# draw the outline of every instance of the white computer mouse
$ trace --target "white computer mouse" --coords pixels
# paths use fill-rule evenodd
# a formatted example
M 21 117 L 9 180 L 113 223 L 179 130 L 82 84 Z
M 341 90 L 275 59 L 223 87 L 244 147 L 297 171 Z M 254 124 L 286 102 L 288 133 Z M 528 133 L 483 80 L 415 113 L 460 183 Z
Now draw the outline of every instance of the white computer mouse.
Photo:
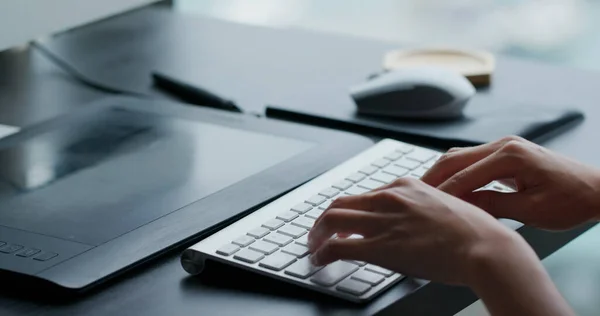
M 416 67 L 387 72 L 359 85 L 352 87 L 350 93 L 356 104 L 359 113 L 364 114 L 384 116 L 396 118 L 417 119 L 442 119 L 446 120 L 460 118 L 467 103 L 476 92 L 474 86 L 463 76 L 453 71 L 442 68 Z

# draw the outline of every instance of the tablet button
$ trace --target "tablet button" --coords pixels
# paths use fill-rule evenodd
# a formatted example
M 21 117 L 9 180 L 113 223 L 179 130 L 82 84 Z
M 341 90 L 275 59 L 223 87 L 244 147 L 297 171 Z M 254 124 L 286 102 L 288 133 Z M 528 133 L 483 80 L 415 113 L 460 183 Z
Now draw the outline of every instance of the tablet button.
M 40 252 L 42 250 L 31 248 L 27 249 L 26 249 L 17 253 L 16 256 L 25 257 L 30 257 Z
M 45 252 L 33 258 L 34 260 L 41 261 L 46 261 L 51 259 L 59 255 L 57 253 L 49 252 Z
M 0 248 L 0 252 L 8 254 L 13 253 L 23 248 L 23 246 L 14 244 L 11 244 L 7 245 L 3 246 L 5 247 Z

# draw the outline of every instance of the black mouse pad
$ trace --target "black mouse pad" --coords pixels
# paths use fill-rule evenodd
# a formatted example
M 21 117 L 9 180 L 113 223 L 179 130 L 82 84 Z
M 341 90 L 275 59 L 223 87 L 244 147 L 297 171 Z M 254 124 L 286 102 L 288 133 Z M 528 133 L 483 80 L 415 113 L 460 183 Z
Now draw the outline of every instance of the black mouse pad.
M 461 119 L 449 121 L 428 121 L 392 119 L 358 114 L 355 107 L 329 105 L 304 107 L 280 105 L 267 107 L 267 116 L 275 118 L 340 129 L 409 141 L 423 143 L 437 147 L 470 146 L 493 141 L 508 135 L 518 135 L 535 142 L 540 142 L 580 122 L 584 117 L 582 113 L 573 109 L 531 105 L 508 100 L 504 100 L 485 94 L 477 94 L 469 103 L 465 109 L 465 115 Z

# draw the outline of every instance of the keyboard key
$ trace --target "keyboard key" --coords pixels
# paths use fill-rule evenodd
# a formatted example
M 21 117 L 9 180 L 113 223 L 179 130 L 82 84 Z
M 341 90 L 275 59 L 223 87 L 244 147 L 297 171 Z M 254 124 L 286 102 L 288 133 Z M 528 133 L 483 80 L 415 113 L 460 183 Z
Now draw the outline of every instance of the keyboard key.
M 420 163 L 416 161 L 412 160 L 409 160 L 405 158 L 401 158 L 394 163 L 399 166 L 407 169 L 412 170 L 420 166 Z
M 262 227 L 257 227 L 259 228 L 254 229 L 247 233 L 247 235 L 251 236 L 258 239 L 259 238 L 261 238 L 269 234 L 269 229 Z
M 395 150 L 401 152 L 405 154 L 412 152 L 415 148 L 414 146 L 406 144 L 404 144 L 402 145 Z
M 33 258 L 34 260 L 41 261 L 47 261 L 58 256 L 58 254 L 53 252 L 45 252 L 41 254 L 40 254 Z
M 293 238 L 280 234 L 270 234 L 263 239 L 263 240 L 277 245 L 281 247 L 282 247 L 288 244 L 293 241 Z
M 352 186 L 352 182 L 345 180 L 343 180 L 333 185 L 333 187 L 338 189 L 341 190 L 345 190 Z
M 8 244 L 1 248 L 0 247 L 0 252 L 8 254 L 13 253 L 23 248 L 23 246 L 14 244 Z
M 398 151 L 394 151 L 384 156 L 384 158 L 390 160 L 390 161 L 394 161 L 397 160 L 403 156 L 403 153 L 402 153 Z
M 279 271 L 285 268 L 297 260 L 295 256 L 280 252 L 279 252 L 267 257 L 267 258 L 260 262 L 259 266 L 275 271 Z
M 361 266 L 361 267 L 366 265 L 366 262 L 362 261 L 349 260 L 345 260 L 345 261 L 355 264 L 359 266 Z
M 374 272 L 386 276 L 384 277 L 388 277 L 394 274 L 394 272 L 390 270 L 377 266 L 369 264 L 364 268 L 368 271 Z
M 307 233 L 307 230 L 296 226 L 288 225 L 283 227 L 277 232 L 295 238 L 297 238 Z
M 421 167 L 411 172 L 412 174 L 418 176 L 419 178 L 423 176 L 427 171 L 427 169 L 423 167 Z
M 320 195 L 316 195 L 306 200 L 306 204 L 307 203 L 313 206 L 317 206 L 326 201 L 328 199 Z
M 278 249 L 278 246 L 272 243 L 267 242 L 260 240 L 259 240 L 249 246 L 249 249 L 260 252 L 266 254 L 270 254 L 274 252 Z
M 332 286 L 339 282 L 357 270 L 358 270 L 358 266 L 351 263 L 346 262 L 342 261 L 337 261 L 328 265 L 315 274 L 311 279 L 311 281 L 317 284 L 324 286 Z
M 385 278 L 382 275 L 375 273 L 363 270 L 361 270 L 356 272 L 350 277 L 353 279 L 363 282 L 367 283 L 373 286 L 377 285 L 382 282 Z
M 264 257 L 263 253 L 258 252 L 248 249 L 242 249 L 242 250 L 236 253 L 233 258 L 242 261 L 249 263 L 255 263 L 263 259 Z
M 381 182 L 369 179 L 367 179 L 357 184 L 358 186 L 369 190 L 374 190 L 384 185 L 383 184 L 382 182 Z
M 390 161 L 387 159 L 381 158 L 383 159 L 379 159 L 373 162 L 372 161 L 372 165 L 377 167 L 382 168 L 390 164 Z
M 312 208 L 312 206 L 306 203 L 302 203 L 292 207 L 292 209 L 291 210 L 298 213 L 303 214 L 311 210 Z
M 242 236 L 233 241 L 232 243 L 242 247 L 245 247 L 249 245 L 255 241 L 255 240 L 253 237 L 245 235 L 246 236 Z
M 337 290 L 343 292 L 358 296 L 362 295 L 371 289 L 371 285 L 351 279 L 348 279 L 341 282 L 336 287 Z
M 411 173 L 411 174 L 406 175 L 405 177 L 408 178 L 420 179 L 421 178 L 417 175 L 415 175 Z
M 355 173 L 345 178 L 348 180 L 354 183 L 356 183 L 362 181 L 367 176 L 361 173 Z
M 320 192 L 319 195 L 321 195 L 327 198 L 331 198 L 339 194 L 339 190 L 336 189 L 332 187 L 327 189 L 326 189 Z
M 285 270 L 285 274 L 287 274 L 298 278 L 305 279 L 309 277 L 321 269 L 323 267 L 317 267 L 312 265 L 308 256 L 297 261 L 291 265 Z
M 290 244 L 281 250 L 282 251 L 286 253 L 291 254 L 298 257 L 299 258 L 303 257 L 309 253 L 309 248 L 305 246 L 297 244 L 293 243 L 295 244 Z
M 346 194 L 351 195 L 358 195 L 363 194 L 369 192 L 369 191 L 370 190 L 366 189 L 356 186 L 354 186 L 345 191 Z
M 286 211 L 282 213 L 281 212 L 278 216 L 277 214 L 277 219 L 284 220 L 282 221 L 289 222 L 299 216 L 297 213 L 290 211 Z
M 374 166 L 367 166 L 359 170 L 359 172 L 367 175 L 371 175 L 376 172 L 377 172 L 379 168 Z
M 296 239 L 295 242 L 297 244 L 305 246 L 308 246 L 308 235 L 306 234 Z
M 325 210 L 330 206 L 333 201 L 334 200 L 329 200 L 323 203 L 319 206 L 319 209 L 324 210 Z
M 435 153 L 430 151 L 419 149 L 418 149 L 406 155 L 405 158 L 423 163 L 424 163 L 435 157 L 436 155 Z
M 386 184 L 388 184 L 394 182 L 398 177 L 395 176 L 391 174 L 382 172 L 379 172 L 371 176 L 372 179 L 383 183 Z
M 284 222 L 281 220 L 277 219 L 273 219 L 263 224 L 262 226 L 271 230 L 275 230 L 279 228 L 284 225 Z
M 433 159 L 431 160 L 430 160 L 423 165 L 423 167 L 427 168 L 428 169 L 432 168 L 435 164 L 438 161 L 434 159 Z
M 25 257 L 30 257 L 40 252 L 42 250 L 31 248 L 27 249 L 26 249 L 17 253 L 16 256 Z
M 410 170 L 396 165 L 391 165 L 381 170 L 385 173 L 387 173 L 393 175 L 397 177 L 401 177 L 407 174 Z
M 314 209 L 305 214 L 305 216 L 310 218 L 315 219 L 319 218 L 320 216 L 324 211 L 325 210 L 318 209 Z
M 292 222 L 292 226 L 293 225 L 307 229 L 311 229 L 315 222 L 315 220 L 307 217 L 299 217 Z
M 221 255 L 225 256 L 229 256 L 233 254 L 239 250 L 240 248 L 240 247 L 234 244 L 227 244 L 217 250 L 216 252 Z

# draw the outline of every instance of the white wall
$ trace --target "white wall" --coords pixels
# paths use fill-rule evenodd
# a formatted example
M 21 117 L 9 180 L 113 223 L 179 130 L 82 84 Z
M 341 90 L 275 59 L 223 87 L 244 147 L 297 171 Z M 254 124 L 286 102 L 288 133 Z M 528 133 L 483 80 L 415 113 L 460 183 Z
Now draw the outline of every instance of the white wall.
M 0 50 L 23 44 L 33 39 L 84 24 L 153 2 L 158 0 L 0 0 Z

